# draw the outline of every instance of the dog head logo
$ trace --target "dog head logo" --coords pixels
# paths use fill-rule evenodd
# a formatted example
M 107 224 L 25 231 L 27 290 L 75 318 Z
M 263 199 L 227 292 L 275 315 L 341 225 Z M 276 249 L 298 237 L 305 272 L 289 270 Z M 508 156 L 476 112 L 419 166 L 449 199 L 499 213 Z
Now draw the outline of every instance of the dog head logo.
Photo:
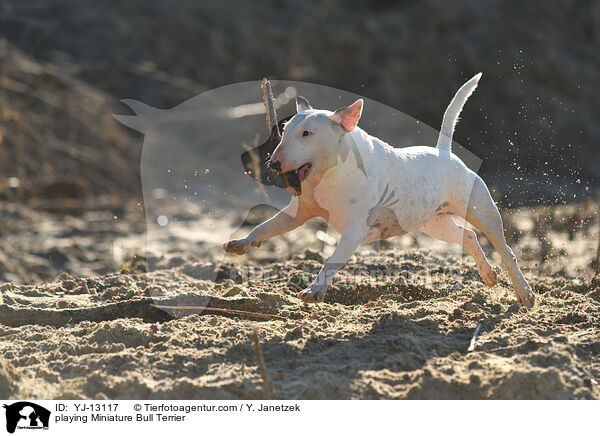
M 22 401 L 8 405 L 4 405 L 6 418 L 6 428 L 9 433 L 14 433 L 16 429 L 48 429 L 51 412 L 43 407 L 31 402 Z
M 147 256 L 147 271 L 163 266 L 174 253 L 183 251 L 179 242 L 183 235 L 192 254 L 212 253 L 208 258 L 213 261 L 215 253 L 221 253 L 221 243 L 248 231 L 247 225 L 254 225 L 266 209 L 272 213 L 282 210 L 290 201 L 290 195 L 301 196 L 303 186 L 317 185 L 327 171 L 346 171 L 366 177 L 364 158 L 359 152 L 354 139 L 365 132 L 390 144 L 405 146 L 436 143 L 438 132 L 408 115 L 375 101 L 344 91 L 320 85 L 288 81 L 272 81 L 280 129 L 283 133 L 280 142 L 270 138 L 265 123 L 265 107 L 262 100 L 259 82 L 247 82 L 230 85 L 205 92 L 171 109 L 157 109 L 133 100 L 122 100 L 135 114 L 113 116 L 121 123 L 144 134 L 141 162 L 141 175 L 147 226 L 147 249 L 161 256 Z M 224 267 L 200 260 L 192 264 L 173 260 L 173 264 L 183 265 L 185 274 L 195 279 L 218 281 L 228 277 L 237 282 L 246 281 L 255 271 L 228 267 L 224 256 Z M 377 204 L 369 205 L 366 212 L 370 215 L 394 205 L 396 193 L 391 187 Z M 319 237 L 323 257 L 327 257 L 333 248 L 333 230 L 325 226 Z M 454 151 L 472 170 L 478 170 L 481 160 L 456 144 Z M 196 300 L 190 294 L 189 305 L 206 305 L 207 299 Z M 308 96 L 312 103 L 298 95 Z

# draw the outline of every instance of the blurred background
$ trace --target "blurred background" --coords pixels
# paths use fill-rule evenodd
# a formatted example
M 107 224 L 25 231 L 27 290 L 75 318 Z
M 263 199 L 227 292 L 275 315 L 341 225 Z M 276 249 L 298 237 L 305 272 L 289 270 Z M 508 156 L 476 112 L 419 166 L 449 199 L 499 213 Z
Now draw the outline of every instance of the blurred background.
M 437 129 L 446 106 L 459 86 L 480 70 L 484 77 L 465 109 L 454 139 L 483 160 L 480 172 L 502 209 L 527 207 L 531 216 L 545 217 L 520 228 L 539 232 L 537 247 L 549 257 L 553 247 L 544 242 L 546 228 L 559 220 L 571 232 L 591 224 L 596 212 L 596 193 L 599 181 L 600 97 L 600 3 L 592 0 L 570 1 L 463 0 L 391 1 L 382 0 L 316 1 L 271 0 L 257 3 L 240 1 L 178 1 L 4 0 L 0 4 L 0 205 L 3 225 L 0 231 L 0 279 L 28 283 L 54 279 L 61 271 L 84 276 L 111 271 L 126 263 L 134 253 L 144 249 L 129 236 L 143 233 L 145 226 L 139 167 L 143 136 L 115 122 L 110 113 L 130 113 L 118 100 L 135 99 L 159 108 L 171 108 L 206 90 L 238 82 L 269 78 L 317 83 L 357 93 L 398 109 Z M 567 212 L 548 211 L 550 206 L 566 207 Z

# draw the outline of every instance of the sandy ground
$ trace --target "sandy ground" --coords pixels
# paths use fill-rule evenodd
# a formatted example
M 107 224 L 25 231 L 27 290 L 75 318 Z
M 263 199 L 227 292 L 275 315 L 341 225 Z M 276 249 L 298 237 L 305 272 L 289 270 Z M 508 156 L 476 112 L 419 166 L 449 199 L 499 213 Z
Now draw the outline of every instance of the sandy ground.
M 530 231 L 513 240 L 526 275 L 537 295 L 537 305 L 531 312 L 517 305 L 504 271 L 496 288 L 485 288 L 471 259 L 423 235 L 407 236 L 383 247 L 364 246 L 337 276 L 324 304 L 306 305 L 295 296 L 297 288 L 308 284 L 320 267 L 323 255 L 316 234 L 318 223 L 269 242 L 246 257 L 225 257 L 220 251 L 180 241 L 146 258 L 150 271 L 144 272 L 145 262 L 130 258 L 134 251 L 121 253 L 127 260 L 120 271 L 99 276 L 90 270 L 87 279 L 64 274 L 46 284 L 20 285 L 8 282 L 1 287 L 3 304 L 17 309 L 72 310 L 152 297 L 157 303 L 206 301 L 207 294 L 241 309 L 281 316 L 286 320 L 262 320 L 249 317 L 197 311 L 176 311 L 174 320 L 158 323 L 127 315 L 106 321 L 69 323 L 61 327 L 42 325 L 0 326 L 0 396 L 33 398 L 206 399 L 263 398 L 264 391 L 251 340 L 252 329 L 258 329 L 273 398 L 296 399 L 404 398 L 409 399 L 600 399 L 600 331 L 600 280 L 590 272 L 589 262 L 595 251 L 597 229 L 594 222 L 587 222 L 570 241 L 567 233 L 553 232 L 545 264 L 539 265 L 539 242 Z M 540 210 L 527 209 L 513 212 L 507 220 L 515 236 L 533 225 Z M 254 267 L 263 274 L 245 281 L 246 267 Z M 482 326 L 472 351 L 467 350 L 478 323 Z M 481 241 L 499 273 L 499 258 Z M 175 233 L 185 235 L 195 224 L 185 222 Z M 550 211 L 554 216 L 569 215 L 568 211 Z

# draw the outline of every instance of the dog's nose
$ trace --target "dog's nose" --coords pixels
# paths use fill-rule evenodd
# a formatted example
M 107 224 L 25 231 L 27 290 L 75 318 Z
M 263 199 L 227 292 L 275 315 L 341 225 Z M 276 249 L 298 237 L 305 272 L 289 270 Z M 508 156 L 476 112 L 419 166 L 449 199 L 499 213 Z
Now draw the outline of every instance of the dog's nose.
M 271 158 L 268 162 L 268 166 L 273 169 L 279 172 L 283 171 L 282 170 L 281 166 L 281 162 L 277 161 L 273 161 Z

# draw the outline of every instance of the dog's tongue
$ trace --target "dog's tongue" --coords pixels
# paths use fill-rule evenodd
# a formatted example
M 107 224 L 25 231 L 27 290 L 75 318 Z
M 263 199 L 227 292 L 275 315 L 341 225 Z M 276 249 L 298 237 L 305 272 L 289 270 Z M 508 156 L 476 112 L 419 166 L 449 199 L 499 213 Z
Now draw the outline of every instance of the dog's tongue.
M 288 191 L 293 195 L 297 195 L 297 196 L 301 195 L 301 181 L 297 171 L 295 170 L 290 172 L 282 173 L 281 178 Z

